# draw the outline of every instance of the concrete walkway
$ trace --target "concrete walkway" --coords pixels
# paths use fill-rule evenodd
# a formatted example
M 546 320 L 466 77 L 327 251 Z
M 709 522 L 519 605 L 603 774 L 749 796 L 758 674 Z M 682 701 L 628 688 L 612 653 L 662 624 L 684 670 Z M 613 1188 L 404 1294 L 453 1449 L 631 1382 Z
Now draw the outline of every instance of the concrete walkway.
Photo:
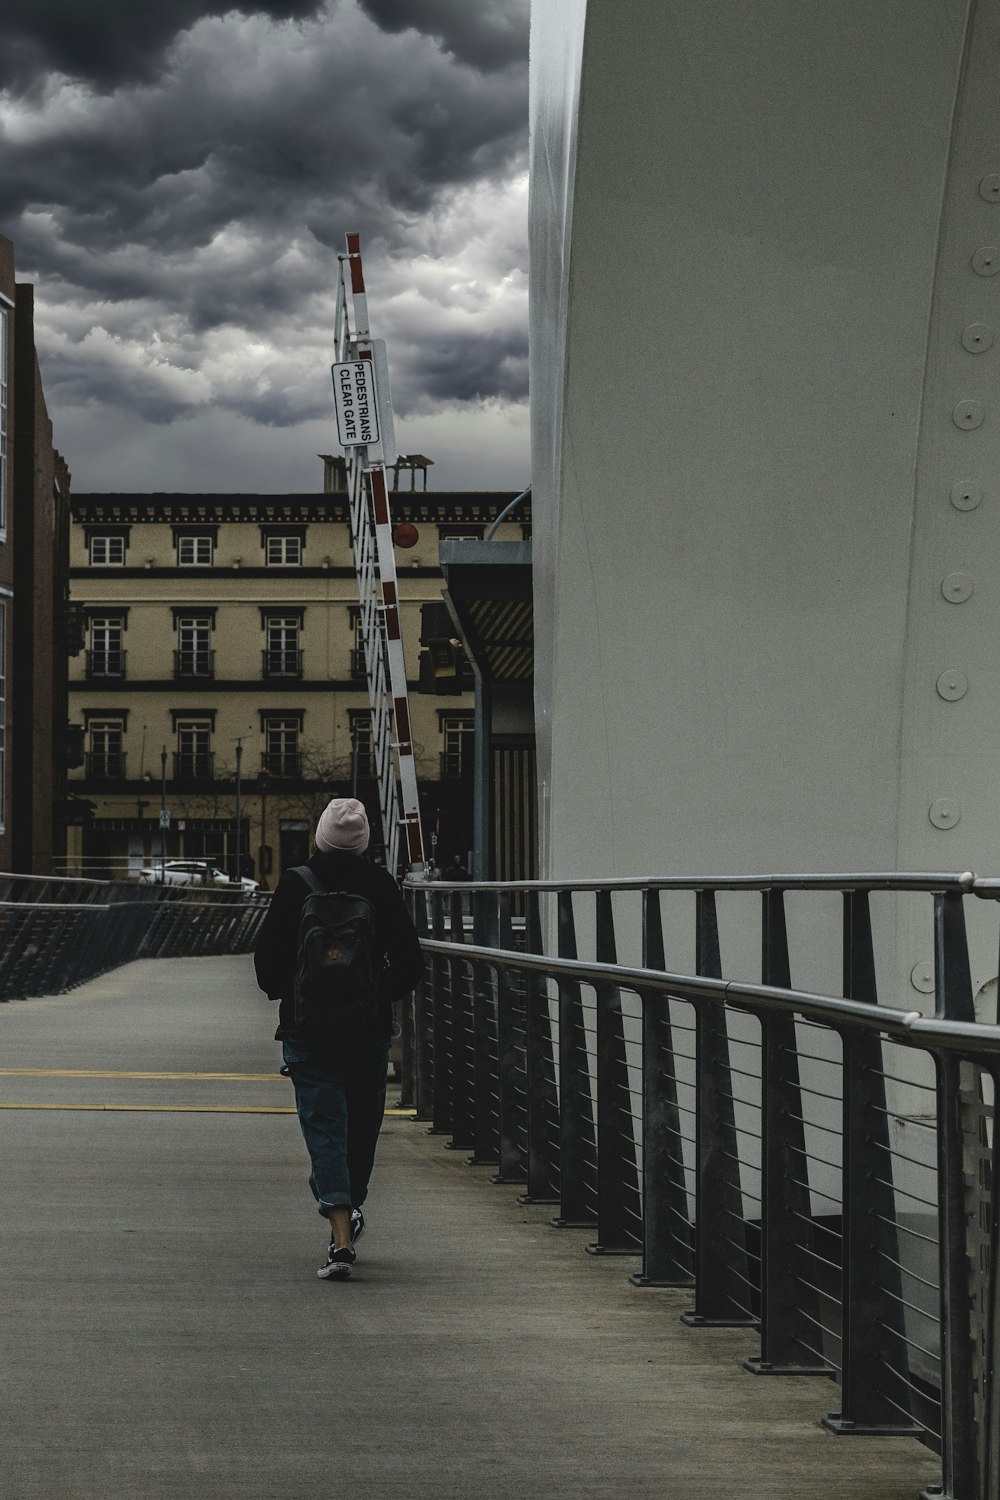
M 689 1296 L 630 1287 L 631 1260 L 597 1261 L 581 1253 L 586 1234 L 548 1228 L 549 1209 L 519 1207 L 514 1188 L 498 1187 L 406 1117 L 387 1120 L 356 1277 L 345 1286 L 317 1280 L 326 1235 L 306 1189 L 306 1158 L 272 1035 L 275 1014 L 255 988 L 249 959 L 137 962 L 67 996 L 0 1005 L 0 1288 L 4 1379 L 0 1431 L 0 1494 L 13 1500 L 292 1500 L 343 1495 L 359 1500 L 480 1500 L 511 1496 L 584 1500 L 725 1500 L 734 1495 L 789 1500 L 844 1494 L 855 1500 L 909 1500 L 938 1475 L 934 1457 L 911 1440 L 834 1439 L 817 1422 L 837 1401 L 827 1380 L 753 1378 L 740 1367 L 753 1344 L 744 1331 L 692 1331 L 677 1320 Z

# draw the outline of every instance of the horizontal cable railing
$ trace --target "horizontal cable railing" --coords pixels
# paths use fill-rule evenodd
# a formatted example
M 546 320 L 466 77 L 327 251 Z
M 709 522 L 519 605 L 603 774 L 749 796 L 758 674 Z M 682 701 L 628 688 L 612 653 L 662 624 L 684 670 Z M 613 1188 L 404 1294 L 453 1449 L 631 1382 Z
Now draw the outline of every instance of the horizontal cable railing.
M 257 894 L 247 898 L 239 891 L 97 881 L 57 875 L 42 877 L 0 873 L 0 1002 L 63 992 L 120 965 L 144 957 L 216 956 L 251 952 L 270 898 Z
M 642 1256 L 636 1285 L 691 1288 L 690 1325 L 742 1327 L 760 1342 L 745 1362 L 755 1375 L 812 1375 L 834 1379 L 840 1394 L 824 1423 L 834 1434 L 914 1435 L 942 1456 L 942 1494 L 954 1500 L 1000 1500 L 1000 1312 L 994 1106 L 1000 1061 L 1000 1027 L 976 1018 L 966 927 L 967 906 L 994 924 L 1000 883 L 964 874 L 823 875 L 409 886 L 408 897 L 429 963 L 416 995 L 407 1039 L 416 1114 L 504 1181 L 523 1183 L 522 1201 L 554 1204 L 556 1225 L 593 1228 L 592 1254 Z M 899 979 L 896 919 L 926 939 L 926 958 Z M 809 986 L 793 987 L 792 972 L 808 974 Z

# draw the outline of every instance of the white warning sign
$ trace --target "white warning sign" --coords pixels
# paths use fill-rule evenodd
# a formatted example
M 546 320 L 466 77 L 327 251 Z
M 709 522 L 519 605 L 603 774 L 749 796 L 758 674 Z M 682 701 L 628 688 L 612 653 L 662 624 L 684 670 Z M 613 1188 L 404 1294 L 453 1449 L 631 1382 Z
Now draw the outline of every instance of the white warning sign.
M 379 440 L 379 428 L 373 363 L 367 359 L 342 363 L 332 365 L 332 374 L 339 441 L 343 447 L 376 444 Z

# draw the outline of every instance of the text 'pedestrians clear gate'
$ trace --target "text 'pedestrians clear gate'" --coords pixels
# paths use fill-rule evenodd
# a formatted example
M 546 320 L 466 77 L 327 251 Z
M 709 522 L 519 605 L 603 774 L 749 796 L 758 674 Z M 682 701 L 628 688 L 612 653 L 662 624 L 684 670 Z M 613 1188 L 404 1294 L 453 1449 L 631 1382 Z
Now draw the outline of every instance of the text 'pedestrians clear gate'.
M 333 365 L 333 382 L 339 441 L 342 447 L 369 445 L 379 442 L 379 428 L 372 362 L 359 360 Z

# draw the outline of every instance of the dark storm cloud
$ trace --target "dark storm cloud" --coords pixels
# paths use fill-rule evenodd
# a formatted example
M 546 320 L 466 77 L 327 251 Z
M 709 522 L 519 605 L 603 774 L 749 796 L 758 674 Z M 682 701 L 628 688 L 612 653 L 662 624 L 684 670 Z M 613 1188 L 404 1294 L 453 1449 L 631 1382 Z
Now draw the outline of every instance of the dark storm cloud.
M 230 319 L 230 299 L 218 300 L 218 289 L 188 275 L 178 284 L 169 256 L 199 250 L 232 225 L 265 236 L 272 227 L 291 237 L 306 231 L 321 244 L 340 251 L 346 227 L 357 227 L 387 246 L 426 249 L 413 218 L 429 210 L 441 191 L 504 173 L 524 150 L 524 90 L 484 89 L 481 80 L 431 54 L 420 69 L 382 80 L 377 112 L 370 97 L 369 80 L 328 43 L 284 65 L 276 57 L 270 75 L 243 82 L 239 55 L 226 61 L 234 38 L 221 32 L 203 40 L 196 70 L 181 70 L 169 87 L 124 91 L 89 108 L 52 111 L 51 123 L 26 139 L 8 135 L 0 184 L 0 224 L 12 225 L 25 213 L 29 221 L 15 237 L 43 275 L 58 273 L 103 299 L 146 295 L 185 300 L 198 327 Z M 59 233 L 52 234 L 47 216 L 54 215 Z
M 150 9 L 120 2 L 81 7 L 100 26 L 129 19 L 103 75 L 83 44 L 59 29 L 56 0 L 15 0 L 21 63 L 31 55 L 68 76 L 33 79 L 29 90 L 0 93 L 0 231 L 14 239 L 20 273 L 37 284 L 46 389 L 56 402 L 100 399 L 166 422 L 207 404 L 238 411 L 257 423 L 293 423 L 327 412 L 331 293 L 346 230 L 361 231 L 372 284 L 383 288 L 382 318 L 397 340 L 393 379 L 400 407 L 524 396 L 524 229 L 521 197 L 510 198 L 510 183 L 523 176 L 526 139 L 526 0 L 484 0 L 483 5 L 429 0 L 394 6 L 383 0 L 328 0 L 325 9 L 301 0 L 245 0 L 238 6 L 177 0 Z M 132 81 L 108 88 L 116 71 Z
M 438 399 L 457 402 L 476 401 L 492 396 L 516 400 L 524 396 L 526 389 L 528 345 L 527 332 L 500 331 L 489 340 L 472 335 L 428 338 L 423 348 L 420 367 L 426 398 L 431 401 Z
M 265 14 L 276 20 L 299 19 L 316 15 L 324 0 L 154 0 L 148 4 L 130 0 L 6 0 L 3 9 L 3 47 L 0 56 L 0 85 L 27 88 L 42 74 L 55 71 L 106 89 L 126 81 L 149 80 L 157 73 L 163 51 L 177 35 L 204 17 L 234 12 Z
M 387 32 L 417 31 L 433 37 L 455 58 L 485 72 L 491 72 L 522 61 L 528 54 L 528 4 L 514 5 L 487 0 L 360 0 L 362 8 Z

